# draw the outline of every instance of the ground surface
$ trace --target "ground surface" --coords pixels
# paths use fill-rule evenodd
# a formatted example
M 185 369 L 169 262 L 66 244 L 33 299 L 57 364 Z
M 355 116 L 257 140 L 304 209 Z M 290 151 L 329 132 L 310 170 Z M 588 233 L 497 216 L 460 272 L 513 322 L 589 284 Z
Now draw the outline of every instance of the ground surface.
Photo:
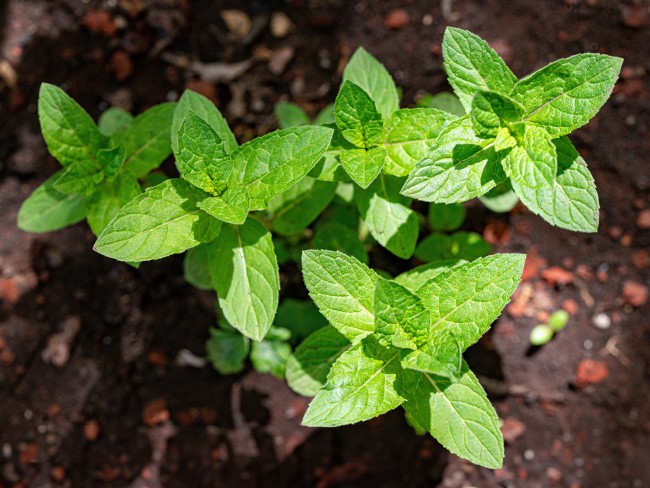
M 650 487 L 650 388 L 650 326 L 647 301 L 650 234 L 650 117 L 647 72 L 650 68 L 650 13 L 644 0 L 404 1 L 395 2 L 326 0 L 263 1 L 116 0 L 14 0 L 0 4 L 0 420 L 0 487 L 91 487 L 308 486 L 580 487 Z M 420 92 L 448 89 L 441 67 L 440 42 L 446 24 L 468 28 L 487 39 L 521 76 L 555 59 L 584 51 L 600 51 L 625 57 L 625 72 L 603 113 L 573 137 L 596 177 L 601 199 L 601 231 L 596 235 L 579 235 L 555 229 L 521 209 L 500 217 L 470 203 L 466 228 L 481 232 L 501 250 L 529 252 L 526 280 L 493 331 L 470 355 L 503 419 L 507 443 L 505 468 L 495 472 L 478 468 L 445 453 L 432 439 L 416 437 L 397 412 L 359 426 L 313 432 L 298 425 L 307 402 L 270 377 L 251 373 L 223 378 L 211 370 L 177 365 L 181 348 L 202 356 L 213 316 L 213 296 L 183 284 L 180 259 L 173 258 L 135 270 L 92 253 L 92 236 L 84 224 L 49 235 L 26 235 L 15 228 L 16 210 L 32 189 L 57 169 L 38 134 L 34 103 L 40 81 L 61 85 L 96 117 L 106 106 L 120 105 L 137 113 L 190 87 L 211 97 L 224 112 L 241 141 L 275 127 L 271 105 L 280 99 L 293 100 L 313 112 L 333 99 L 344 61 L 361 44 L 383 61 L 404 91 L 403 104 L 410 107 Z M 572 313 L 570 324 L 552 343 L 535 352 L 527 347 L 530 329 L 550 312 L 563 307 Z M 231 67 L 211 73 L 186 70 L 188 61 L 231 63 L 253 58 L 253 67 L 230 80 Z M 243 38 L 227 29 L 222 14 L 228 8 L 244 10 L 253 32 Z M 268 21 L 273 12 L 284 12 L 292 22 L 288 32 L 269 30 Z

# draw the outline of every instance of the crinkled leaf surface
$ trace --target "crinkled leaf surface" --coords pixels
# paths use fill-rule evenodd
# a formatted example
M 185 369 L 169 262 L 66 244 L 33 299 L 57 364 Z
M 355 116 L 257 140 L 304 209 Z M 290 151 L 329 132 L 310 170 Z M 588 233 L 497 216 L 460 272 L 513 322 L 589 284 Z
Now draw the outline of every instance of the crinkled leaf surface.
M 443 203 L 463 202 L 484 194 L 505 178 L 499 156 L 490 140 L 477 137 L 472 127 L 470 116 L 466 115 L 448 125 L 440 135 L 433 149 L 416 165 L 403 187 L 402 194 L 424 201 Z
M 542 126 L 551 135 L 555 137 L 565 135 L 587 123 L 598 111 L 610 96 L 620 71 L 623 60 L 617 57 L 591 53 L 585 53 L 558 60 L 519 81 L 513 89 L 511 96 L 525 107 L 524 120 Z
M 392 176 L 380 174 L 378 178 L 366 189 L 355 189 L 354 195 L 356 204 L 363 220 L 368 227 L 372 235 L 381 245 L 400 258 L 407 259 L 413 255 L 419 232 L 419 228 L 417 214 L 409 208 L 410 199 L 403 197 L 399 192 L 403 180 Z
M 278 306 L 279 282 L 279 272 L 271 235 L 261 223 L 249 217 L 241 226 L 225 224 L 218 239 L 211 244 L 212 248 L 210 267 L 213 283 L 218 296 L 220 306 L 226 319 L 246 336 L 257 341 L 262 340 L 271 326 Z
M 61 170 L 53 175 L 40 186 L 23 202 L 18 213 L 17 220 L 18 227 L 27 232 L 47 232 L 57 230 L 76 223 L 84 219 L 85 215 L 85 197 L 80 195 L 71 195 L 63 193 L 55 189 L 54 184 L 65 170 Z
M 499 315 L 509 300 L 520 280 L 525 258 L 523 254 L 497 254 L 456 266 L 436 276 L 416 291 L 432 314 L 432 322 L 431 329 L 434 335 L 448 330 L 458 342 L 462 351 L 477 341 L 488 329 L 491 324 Z
M 380 173 L 386 161 L 386 150 L 382 147 L 374 147 L 369 149 L 354 149 L 341 152 L 340 157 L 341 164 L 347 173 L 357 185 L 365 189 L 374 181 Z
M 220 222 L 197 208 L 196 203 L 206 197 L 205 193 L 181 179 L 170 179 L 158 185 L 150 188 L 124 206 L 99 237 L 94 249 L 99 253 L 118 260 L 136 262 L 157 259 L 182 252 L 201 243 L 213 240 L 219 233 L 221 226 Z
M 117 215 L 121 208 L 143 192 L 136 178 L 129 172 L 122 172 L 111 182 L 105 182 L 96 189 L 86 200 L 86 212 L 88 223 L 93 233 L 98 237 L 113 218 Z
M 447 260 L 439 260 L 415 267 L 397 276 L 394 281 L 414 293 L 425 283 L 439 274 L 459 264 L 461 264 L 466 261 L 458 259 L 451 259 Z
M 305 396 L 314 396 L 325 383 L 332 364 L 346 351 L 351 347 L 350 341 L 333 327 L 327 325 L 317 330 L 307 337 L 296 349 L 288 361 L 286 367 L 286 378 L 289 385 L 295 392 Z
M 343 82 L 348 81 L 353 82 L 364 90 L 371 98 L 375 103 L 379 112 L 386 118 L 399 108 L 399 95 L 392 77 L 381 63 L 363 48 L 358 48 L 350 59 L 343 73 Z
M 475 132 L 481 137 L 486 138 L 495 138 L 500 128 L 506 126 L 510 122 L 516 122 L 521 120 L 524 112 L 523 106 L 506 96 L 493 91 L 481 90 L 477 92 L 472 101 L 471 110 L 470 114 Z
M 347 81 L 342 85 L 335 102 L 334 114 L 337 126 L 346 140 L 357 147 L 362 148 L 369 148 L 379 140 L 383 133 L 383 124 L 382 117 L 370 96 L 360 87 L 354 83 Z
M 407 176 L 412 170 L 417 162 L 424 157 L 428 150 L 432 148 L 437 138 L 443 130 L 457 116 L 432 108 L 415 108 L 413 109 L 401 109 L 392 114 L 386 124 L 385 137 L 382 144 L 386 150 L 387 158 L 385 165 L 385 173 L 397 176 Z
M 450 83 L 466 111 L 470 111 L 472 100 L 477 90 L 493 90 L 507 95 L 515 85 L 517 79 L 496 52 L 482 39 L 468 31 L 448 26 L 444 34 L 442 48 L 445 69 Z
M 321 312 L 335 328 L 351 341 L 356 342 L 371 333 L 375 328 L 373 309 L 373 295 L 378 274 L 357 260 L 340 252 L 325 250 L 309 250 L 302 253 L 302 268 L 304 280 L 311 297 Z
M 332 129 L 319 126 L 310 126 L 279 130 L 255 139 L 239 147 L 232 153 L 233 169 L 227 186 L 234 187 L 246 187 L 251 199 L 251 210 L 260 210 L 265 208 L 268 200 L 290 188 L 299 181 L 314 167 L 328 147 L 333 133 Z
M 238 225 L 244 223 L 248 214 L 250 207 L 250 198 L 245 188 L 230 188 L 217 197 L 209 197 L 197 203 L 197 206 L 214 217 L 225 222 Z

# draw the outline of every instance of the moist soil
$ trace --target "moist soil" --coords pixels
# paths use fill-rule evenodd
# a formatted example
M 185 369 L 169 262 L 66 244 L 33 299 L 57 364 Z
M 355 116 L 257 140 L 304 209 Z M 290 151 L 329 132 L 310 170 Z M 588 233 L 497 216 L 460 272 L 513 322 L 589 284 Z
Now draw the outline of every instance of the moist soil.
M 647 73 L 650 68 L 650 13 L 647 1 L 568 0 L 358 1 L 330 0 L 256 1 L 160 0 L 12 0 L 0 5 L 0 428 L 0 487 L 277 487 L 281 486 L 328 487 L 650 487 L 650 388 L 650 323 L 648 319 L 650 196 L 650 118 Z M 474 466 L 446 452 L 432 438 L 416 436 L 398 410 L 366 423 L 335 429 L 311 430 L 298 425 L 308 401 L 292 393 L 280 380 L 248 370 L 237 376 L 223 376 L 197 363 L 214 320 L 214 294 L 193 289 L 182 280 L 182 260 L 176 256 L 135 269 L 92 252 L 93 236 L 84 223 L 45 236 L 21 233 L 14 225 L 19 204 L 58 167 L 39 136 L 35 102 L 41 81 L 62 86 L 95 117 L 109 106 L 120 106 L 137 113 L 192 88 L 212 98 L 226 116 L 241 142 L 276 128 L 272 105 L 281 100 L 295 101 L 313 114 L 333 100 L 345 62 L 360 44 L 382 60 L 403 90 L 403 106 L 411 106 L 425 92 L 449 90 L 442 68 L 441 38 L 447 24 L 467 28 L 488 40 L 520 77 L 556 59 L 588 50 L 625 57 L 623 74 L 610 101 L 594 121 L 571 136 L 596 177 L 601 201 L 601 226 L 598 234 L 576 234 L 553 228 L 519 206 L 508 214 L 497 215 L 470 201 L 465 229 L 482 233 L 500 251 L 528 252 L 525 280 L 493 330 L 467 354 L 505 422 L 506 457 L 503 469 L 492 471 Z M 553 341 L 539 349 L 530 349 L 528 336 L 533 326 L 561 307 L 571 313 L 570 323 Z M 283 287 L 291 291 L 299 277 L 296 266 L 281 269 Z M 373 265 L 396 272 L 396 264 L 380 251 L 371 252 Z M 251 59 L 251 66 L 241 74 L 233 64 Z

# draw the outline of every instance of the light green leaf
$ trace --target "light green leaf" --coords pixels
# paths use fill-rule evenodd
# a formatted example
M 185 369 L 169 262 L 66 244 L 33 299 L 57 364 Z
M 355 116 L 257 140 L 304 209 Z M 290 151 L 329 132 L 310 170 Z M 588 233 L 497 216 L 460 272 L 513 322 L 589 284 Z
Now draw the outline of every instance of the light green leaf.
M 260 210 L 265 208 L 268 200 L 290 188 L 299 181 L 314 167 L 328 147 L 334 130 L 325 127 L 307 126 L 276 131 L 255 139 L 241 146 L 231 154 L 233 161 L 233 169 L 227 186 L 234 187 L 246 187 L 251 198 L 251 210 Z
M 344 152 L 356 148 L 346 140 L 335 125 L 326 125 L 334 130 L 333 136 L 329 147 L 325 152 L 319 161 L 309 173 L 309 176 L 324 181 L 347 182 L 352 181 L 341 164 L 340 155 Z
M 512 189 L 511 182 L 507 181 L 498 185 L 482 196 L 478 199 L 490 210 L 499 213 L 505 213 L 511 211 L 519 201 L 519 199 Z
M 368 148 L 375 144 L 383 135 L 383 123 L 381 115 L 376 108 L 375 103 L 361 87 L 349 81 L 345 81 L 342 86 L 336 98 L 334 112 L 336 124 L 345 139 L 357 147 L 362 148 Z
M 453 204 L 448 204 L 430 203 L 428 210 L 428 218 L 432 229 L 438 231 L 453 231 L 459 228 L 462 224 L 465 218 L 466 212 L 465 207 L 461 204 L 457 203 Z
M 378 275 L 373 271 L 355 259 L 340 252 L 324 250 L 309 250 L 302 253 L 302 269 L 305 284 L 312 299 L 316 304 L 321 312 L 335 328 L 351 341 L 355 343 L 375 330 L 373 310 L 373 297 L 375 286 Z
M 227 153 L 225 147 L 224 142 L 216 132 L 201 118 L 192 112 L 188 112 L 178 131 L 178 148 L 175 154 L 179 171 L 183 179 L 203 190 L 216 195 L 224 190 L 233 168 L 233 161 Z
M 557 153 L 555 146 L 544 129 L 528 124 L 521 127 L 525 132 L 517 135 L 517 144 L 501 162 L 511 182 L 514 191 L 524 204 L 532 211 L 537 214 L 548 214 L 548 209 L 543 208 L 544 203 L 540 196 L 552 194 L 558 170 Z
M 91 194 L 104 179 L 103 167 L 98 160 L 90 160 L 86 161 L 80 161 L 72 163 L 64 169 L 60 176 L 54 184 L 54 188 L 61 192 L 69 194 L 87 195 Z
M 108 139 L 100 133 L 90 116 L 71 98 L 62 89 L 44 82 L 40 87 L 38 105 L 38 111 L 42 134 L 50 152 L 63 166 L 69 166 L 74 163 L 96 162 L 96 154 L 98 150 L 107 147 Z
M 472 260 L 486 255 L 491 252 L 492 248 L 479 234 L 472 232 L 460 231 L 450 235 L 434 233 L 421 241 L 415 251 L 415 256 L 419 259 L 427 262 L 451 259 L 457 259 Z
M 463 202 L 484 194 L 505 178 L 503 171 L 499 162 L 500 158 L 490 141 L 477 137 L 473 130 L 470 116 L 468 115 L 450 123 L 443 131 L 437 140 L 435 148 L 426 155 L 416 166 L 408 178 L 402 190 L 404 195 L 428 202 L 449 203 Z
M 487 330 L 508 302 L 520 280 L 525 258 L 523 254 L 497 254 L 456 266 L 436 276 L 424 284 L 417 292 L 432 313 L 432 334 L 443 334 L 448 331 L 457 340 L 462 351 L 477 341 Z
M 296 343 L 307 337 L 317 330 L 327 325 L 327 321 L 319 311 L 315 304 L 309 300 L 299 300 L 291 298 L 286 298 L 279 305 L 274 322 L 276 326 L 281 327 L 290 331 L 292 343 Z
M 234 135 L 230 129 L 226 120 L 212 102 L 204 96 L 190 90 L 185 90 L 179 100 L 176 106 L 173 117 L 171 129 L 171 136 L 172 147 L 175 154 L 178 152 L 178 139 L 177 134 L 183 121 L 189 112 L 193 112 L 205 121 L 217 134 L 223 142 L 226 153 L 230 154 L 238 145 Z
M 464 260 L 456 259 L 451 259 L 447 260 L 434 261 L 411 269 L 397 276 L 394 281 L 412 292 L 417 292 L 422 285 L 439 274 L 457 265 L 465 262 Z
M 355 201 L 363 220 L 369 228 L 371 234 L 381 245 L 400 258 L 407 259 L 413 255 L 419 231 L 417 214 L 409 208 L 410 200 L 399 194 L 400 187 L 403 180 L 392 176 L 382 174 L 365 190 L 355 189 Z
M 525 202 L 531 211 L 539 215 L 552 225 L 579 232 L 596 232 L 598 228 L 599 216 L 599 202 L 593 177 L 589 171 L 585 162 L 567 137 L 553 140 L 558 159 L 558 172 L 551 189 L 545 186 L 536 190 L 533 195 L 534 199 L 534 205 Z
M 296 104 L 288 102 L 279 102 L 274 105 L 274 113 L 281 129 L 302 126 L 310 124 L 310 119 L 304 110 Z
M 292 352 L 291 346 L 286 342 L 274 340 L 265 340 L 261 342 L 253 342 L 251 350 L 250 358 L 253 365 L 256 370 L 261 373 L 269 373 L 281 379 L 284 378 L 287 361 L 290 357 Z
M 127 156 L 125 165 L 136 177 L 140 178 L 159 166 L 171 153 L 170 129 L 176 106 L 176 102 L 167 102 L 155 106 L 134 118 L 123 139 L 123 143 L 126 149 Z
M 244 368 L 244 364 L 250 348 L 249 340 L 241 334 L 211 328 L 210 333 L 211 337 L 206 343 L 206 347 L 207 359 L 218 372 L 223 375 L 240 373 Z
M 362 188 L 367 188 L 376 179 L 385 163 L 387 154 L 386 150 L 381 147 L 374 147 L 370 149 L 354 149 L 345 151 L 340 153 L 340 160 L 343 167 L 352 180 Z
M 386 118 L 399 109 L 399 95 L 393 79 L 383 65 L 364 49 L 360 47 L 355 52 L 348 63 L 343 74 L 343 82 L 348 81 L 352 82 L 359 86 L 369 95 L 376 105 L 379 112 Z
M 379 277 L 375 289 L 373 310 L 375 317 L 376 330 L 374 335 L 382 345 L 406 349 L 415 349 L 423 346 L 428 341 L 431 317 L 429 311 L 422 303 L 419 297 L 397 283 Z
M 555 137 L 567 134 L 587 123 L 598 111 L 610 96 L 620 71 L 623 59 L 600 54 L 587 53 L 580 54 L 556 61 L 519 81 L 513 89 L 511 96 L 526 108 L 524 120 L 542 126 L 550 135 Z
M 225 318 L 236 328 L 249 338 L 258 341 L 262 340 L 271 326 L 278 306 L 279 280 L 278 266 L 270 233 L 256 220 L 249 218 L 241 226 L 225 225 L 218 239 L 211 244 L 212 248 L 210 268 L 213 282 Z
M 124 166 L 126 157 L 126 150 L 123 144 L 120 144 L 115 147 L 108 149 L 102 149 L 98 151 L 97 157 L 103 164 L 103 173 L 105 178 L 109 181 L 113 181 Z
M 129 172 L 124 172 L 119 174 L 112 182 L 105 182 L 100 186 L 86 199 L 86 212 L 88 223 L 93 233 L 98 237 L 113 218 L 117 215 L 121 208 L 143 192 L 136 178 Z
M 501 127 L 507 127 L 509 123 L 520 121 L 525 110 L 521 105 L 508 97 L 499 93 L 493 91 L 479 90 L 474 97 L 472 101 L 470 117 L 475 131 L 479 137 L 488 138 L 492 138 L 496 137 L 498 132 Z
M 517 79 L 496 52 L 482 39 L 468 31 L 448 26 L 444 34 L 442 48 L 445 68 L 450 83 L 467 112 L 470 111 L 472 100 L 477 90 L 491 90 L 502 93 L 508 94 L 515 85 Z
M 52 176 L 36 189 L 22 204 L 17 215 L 17 225 L 22 231 L 39 233 L 57 230 L 74 224 L 84 219 L 85 215 L 85 197 L 78 195 L 69 195 L 54 189 L 54 183 L 61 177 L 62 170 Z
M 415 108 L 413 109 L 402 109 L 395 112 L 386 123 L 385 137 L 383 145 L 387 152 L 387 158 L 385 166 L 385 173 L 397 176 L 407 176 L 413 169 L 418 161 L 422 159 L 434 145 L 441 132 L 452 120 L 457 119 L 454 115 L 432 108 Z
M 316 180 L 307 176 L 291 188 L 269 201 L 267 209 L 273 216 L 272 228 L 275 232 L 282 235 L 292 235 L 301 232 L 315 220 L 329 204 L 333 198 L 337 187 L 337 183 Z
M 183 262 L 184 280 L 197 288 L 204 290 L 211 290 L 213 289 L 210 271 L 210 258 L 211 248 L 209 244 L 201 244 L 190 249 L 185 253 Z
M 399 406 L 404 400 L 396 391 L 399 386 L 399 376 L 401 369 L 399 365 L 399 350 L 378 345 L 375 341 L 365 340 L 358 344 L 354 345 L 340 356 L 331 368 L 325 386 L 316 394 L 303 418 L 302 424 L 308 426 L 320 426 L 325 427 L 345 425 L 367 420 L 387 412 Z
M 286 364 L 286 380 L 291 389 L 304 396 L 314 396 L 325 383 L 332 364 L 346 351 L 351 347 L 351 343 L 333 327 L 327 325 L 317 330 L 307 337 L 296 349 Z
M 353 257 L 365 264 L 368 264 L 369 257 L 364 245 L 359 239 L 358 233 L 351 229 L 347 226 L 336 222 L 330 222 L 318 226 L 315 233 L 313 241 L 313 247 L 317 249 L 327 249 L 340 251 Z
M 129 128 L 134 118 L 130 113 L 120 108 L 112 107 L 103 112 L 98 121 L 98 128 L 103 135 L 110 137 Z
M 250 197 L 245 188 L 229 188 L 224 193 L 217 197 L 209 197 L 197 203 L 197 206 L 212 216 L 225 222 L 238 225 L 244 223 L 248 214 L 250 207 Z
M 170 179 L 154 187 L 151 187 L 123 207 L 98 238 L 94 248 L 99 253 L 118 260 L 136 262 L 157 259 L 181 252 L 205 242 L 212 241 L 219 233 L 222 223 L 197 208 L 196 203 L 206 197 L 205 193 L 181 179 Z
M 420 350 L 403 350 L 401 354 L 400 364 L 405 369 L 433 374 L 437 376 L 442 376 L 456 381 L 460 376 L 460 367 L 456 362 L 460 361 L 462 366 L 462 356 L 457 352 L 456 357 L 446 356 L 435 356 Z
M 313 121 L 313 125 L 324 125 L 335 124 L 334 111 L 334 104 L 329 104 L 324 107 L 317 115 Z
M 402 404 L 405 410 L 449 451 L 474 463 L 492 469 L 501 468 L 504 455 L 504 447 L 498 417 L 479 382 L 464 362 L 460 378 L 456 382 L 446 378 L 425 373 L 411 373 L 418 376 L 408 394 L 407 401 Z

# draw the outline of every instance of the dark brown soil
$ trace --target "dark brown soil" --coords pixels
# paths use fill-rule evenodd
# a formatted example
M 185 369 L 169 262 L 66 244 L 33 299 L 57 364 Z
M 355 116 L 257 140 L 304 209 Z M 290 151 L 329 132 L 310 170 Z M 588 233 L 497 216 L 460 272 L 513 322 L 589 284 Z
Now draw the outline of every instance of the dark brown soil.
M 254 1 L 164 0 L 11 0 L 0 4 L 0 419 L 0 487 L 85 487 L 340 486 L 546 487 L 650 487 L 650 388 L 650 326 L 647 303 L 650 202 L 650 117 L 647 73 L 650 68 L 650 7 L 646 1 L 582 0 L 355 1 L 333 0 Z M 16 209 L 32 190 L 58 168 L 39 135 L 35 107 L 38 85 L 45 80 L 62 86 L 94 116 L 112 104 L 138 112 L 192 87 L 214 98 L 242 141 L 275 127 L 272 104 L 283 98 L 299 103 L 313 113 L 333 100 L 344 61 L 361 44 L 383 61 L 403 89 L 403 104 L 410 107 L 420 92 L 447 90 L 440 53 L 442 34 L 447 24 L 467 28 L 486 38 L 521 76 L 559 57 L 590 50 L 625 57 L 624 73 L 609 103 L 595 120 L 572 136 L 596 177 L 601 199 L 601 231 L 595 235 L 579 235 L 552 228 L 520 207 L 503 217 L 470 203 L 467 229 L 478 230 L 503 250 L 530 252 L 525 281 L 492 332 L 468 356 L 495 400 L 507 440 L 505 468 L 496 472 L 478 468 L 445 452 L 430 438 L 415 436 L 398 411 L 362 425 L 319 431 L 298 427 L 306 402 L 273 378 L 252 372 L 226 378 L 207 368 L 179 366 L 177 359 L 184 348 L 201 357 L 213 319 L 213 296 L 184 284 L 178 257 L 132 269 L 92 252 L 93 238 L 85 224 L 47 235 L 26 235 L 15 228 Z M 184 60 L 230 63 L 255 58 L 252 69 L 231 81 L 209 81 L 185 68 Z M 536 351 L 529 349 L 528 333 L 552 311 L 564 307 L 572 313 L 569 325 L 549 344 Z M 220 14 L 226 9 L 244 10 L 258 34 L 240 40 L 228 31 Z M 285 38 L 274 37 L 266 23 L 273 12 L 285 12 L 294 24 Z M 295 50 L 286 67 L 273 74 L 267 63 L 283 47 Z M 53 353 L 62 360 L 58 368 L 43 359 Z M 68 342 L 59 340 L 63 330 L 73 330 Z

